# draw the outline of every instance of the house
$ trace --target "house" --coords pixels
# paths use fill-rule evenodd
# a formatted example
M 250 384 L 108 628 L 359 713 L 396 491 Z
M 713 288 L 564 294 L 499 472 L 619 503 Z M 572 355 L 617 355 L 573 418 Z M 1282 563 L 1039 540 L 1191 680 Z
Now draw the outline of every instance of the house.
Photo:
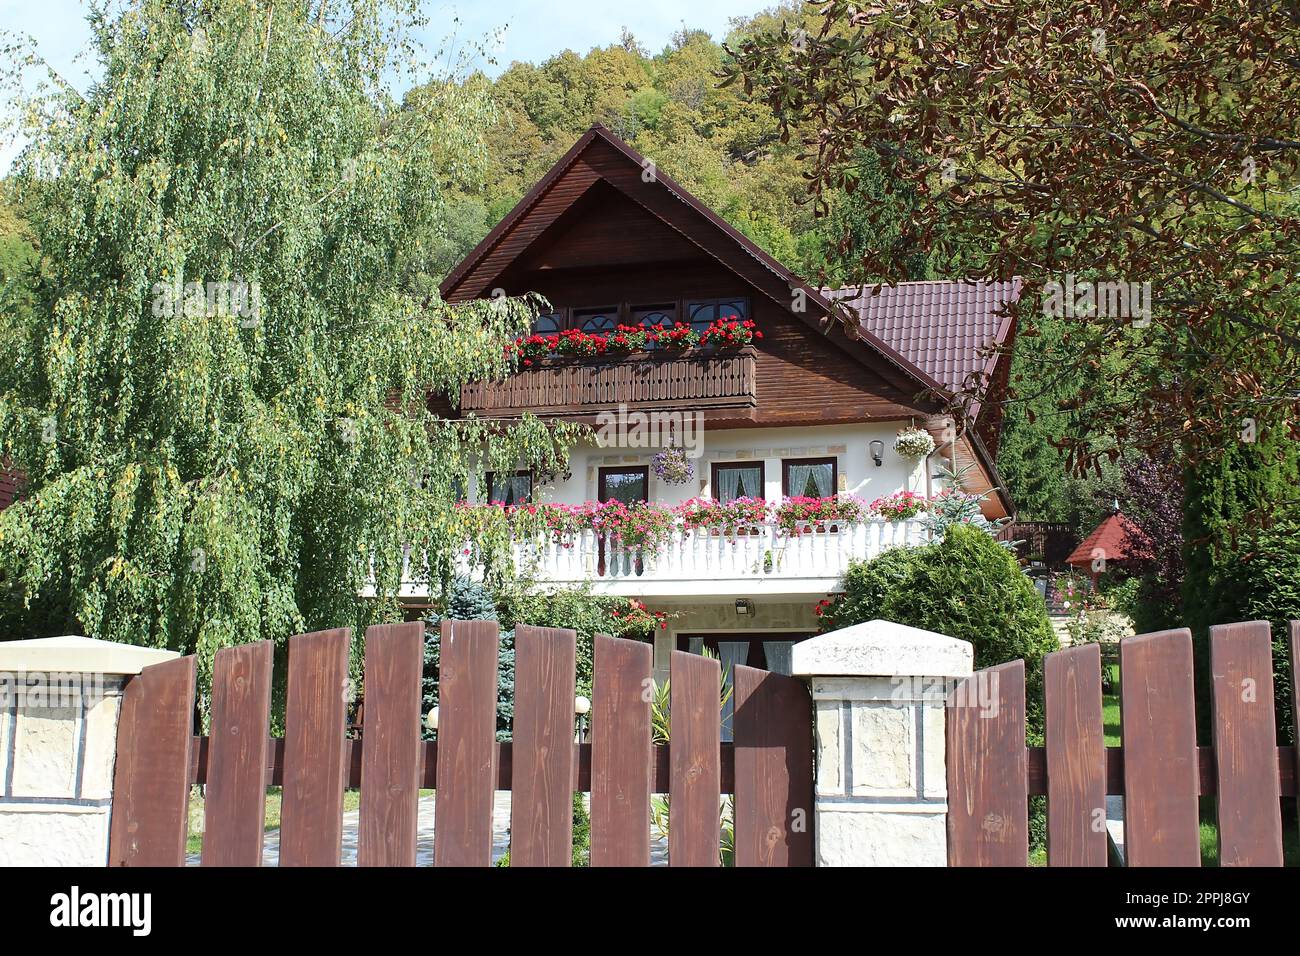
M 1020 282 L 916 282 L 878 289 L 818 290 L 790 272 L 609 131 L 595 125 L 442 282 L 441 293 L 450 302 L 534 292 L 546 297 L 553 311 L 537 316 L 526 362 L 505 382 L 465 387 L 456 414 L 509 419 L 527 413 L 601 426 L 632 417 L 669 421 L 656 446 L 594 443 L 574 449 L 568 474 L 542 477 L 524 472 L 489 476 L 487 487 L 468 489 L 471 502 L 507 504 L 637 501 L 672 507 L 701 496 L 724 502 L 746 496 L 777 504 L 788 496 L 872 500 L 906 490 L 927 497 L 941 490 L 940 466 L 965 467 L 964 490 L 988 496 L 982 507 L 991 519 L 1013 511 L 994 466 L 1000 423 L 998 401 L 1009 363 L 987 347 L 1008 342 L 1015 330 L 1003 307 L 1019 297 Z M 889 545 L 924 539 L 920 521 L 874 520 L 787 523 L 786 533 L 765 521 L 738 528 L 676 528 L 659 548 L 637 550 L 590 530 L 561 545 L 549 540 L 519 542 L 517 557 L 544 583 L 591 581 L 595 591 L 632 596 L 675 615 L 656 639 L 656 669 L 665 674 L 670 649 L 716 648 L 723 661 L 786 670 L 792 645 L 817 630 L 816 603 L 827 596 L 850 558 L 870 558 Z M 646 348 L 581 357 L 548 355 L 560 341 L 612 343 L 621 326 L 653 330 Z M 655 474 L 651 456 L 687 436 L 698 443 L 692 479 L 672 485 Z M 669 340 L 673 328 L 704 336 L 721 322 L 746 342 L 679 350 Z M 934 452 L 922 460 L 905 459 L 892 448 L 898 431 L 913 425 L 933 435 Z M 947 411 L 952 393 L 975 381 L 981 384 L 969 411 L 973 426 L 956 433 Z M 428 592 L 412 582 L 402 596 L 417 605 Z M 698 422 L 703 435 L 682 435 Z M 836 320 L 837 304 L 851 321 Z

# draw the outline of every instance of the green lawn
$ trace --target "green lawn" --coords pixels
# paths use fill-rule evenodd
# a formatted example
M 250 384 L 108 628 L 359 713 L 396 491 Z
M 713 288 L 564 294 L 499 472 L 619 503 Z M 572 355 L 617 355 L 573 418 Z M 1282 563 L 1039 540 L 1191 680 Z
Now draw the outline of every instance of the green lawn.
M 1202 866 L 1217 867 L 1219 863 L 1219 847 L 1215 803 L 1212 797 L 1200 799 L 1200 842 Z M 1119 686 L 1118 665 L 1110 665 L 1115 693 L 1103 695 L 1103 721 L 1106 746 L 1117 747 L 1121 745 L 1121 722 L 1118 692 Z M 1300 832 L 1293 810 L 1293 801 L 1286 800 L 1283 809 L 1283 845 L 1284 861 L 1287 866 L 1300 866 Z

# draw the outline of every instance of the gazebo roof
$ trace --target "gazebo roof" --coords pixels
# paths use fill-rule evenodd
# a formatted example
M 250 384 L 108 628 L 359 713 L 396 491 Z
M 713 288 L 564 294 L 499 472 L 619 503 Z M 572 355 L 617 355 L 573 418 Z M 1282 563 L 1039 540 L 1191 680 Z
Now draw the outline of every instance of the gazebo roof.
M 1115 512 L 1102 521 L 1066 559 L 1066 563 L 1075 566 L 1090 566 L 1098 552 L 1107 561 L 1120 561 L 1129 557 L 1130 545 L 1132 540 L 1145 541 L 1145 535 L 1134 523 L 1119 512 Z

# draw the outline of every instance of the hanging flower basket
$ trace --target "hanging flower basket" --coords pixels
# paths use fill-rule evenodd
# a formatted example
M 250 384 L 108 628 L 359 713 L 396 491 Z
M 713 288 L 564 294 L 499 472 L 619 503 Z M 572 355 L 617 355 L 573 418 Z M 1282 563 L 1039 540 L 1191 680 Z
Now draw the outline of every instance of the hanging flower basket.
M 689 482 L 694 476 L 694 464 L 682 448 L 672 447 L 660 452 L 652 457 L 651 466 L 656 476 L 661 480 L 670 485 L 680 485 Z
M 918 460 L 926 457 L 934 451 L 935 445 L 933 437 L 926 430 L 915 428 L 905 428 L 898 433 L 893 444 L 894 451 L 901 456 L 909 459 Z

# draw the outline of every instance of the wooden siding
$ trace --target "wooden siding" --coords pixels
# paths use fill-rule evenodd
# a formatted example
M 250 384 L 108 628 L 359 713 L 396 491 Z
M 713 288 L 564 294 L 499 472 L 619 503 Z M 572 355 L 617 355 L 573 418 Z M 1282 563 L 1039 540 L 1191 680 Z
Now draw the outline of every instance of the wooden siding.
M 689 297 L 749 296 L 754 314 L 768 337 L 758 367 L 759 407 L 756 423 L 781 424 L 905 418 L 937 410 L 937 402 L 916 397 L 925 387 L 921 380 L 863 343 L 851 341 L 837 328 L 827 335 L 819 326 L 825 317 L 814 296 L 806 299 L 807 313 L 791 311 L 795 296 L 788 274 L 750 249 L 720 220 L 662 180 L 645 182 L 642 166 L 602 137 L 589 135 L 519 206 L 444 286 L 445 297 L 454 302 L 480 297 L 499 287 L 511 294 L 539 292 L 560 308 L 606 307 L 618 303 L 655 303 Z M 764 399 L 764 392 L 784 397 L 775 407 Z
M 933 403 L 918 400 L 915 392 L 900 387 L 875 368 L 862 364 L 847 351 L 838 329 L 829 336 L 810 329 L 803 322 L 711 258 L 703 256 L 650 267 L 603 263 L 598 248 L 592 248 L 586 268 L 511 270 L 501 280 L 508 295 L 537 292 L 558 309 L 660 304 L 710 298 L 747 297 L 752 314 L 765 338 L 754 345 L 754 409 L 747 400 L 744 414 L 728 413 L 725 426 L 822 424 L 904 419 L 932 414 Z M 462 391 L 461 410 L 510 416 L 526 410 L 542 415 L 571 416 L 596 410 L 601 404 L 564 398 L 566 391 L 556 391 L 558 372 L 523 371 L 509 383 L 474 384 Z M 710 408 L 709 403 L 694 400 L 705 396 L 688 392 L 682 399 L 647 397 L 633 383 L 642 381 L 644 360 L 632 359 L 584 369 L 623 369 L 628 388 L 601 396 L 600 403 L 647 403 L 669 408 Z M 541 392 L 535 405 L 519 406 L 518 390 L 533 390 L 549 378 L 553 389 Z M 586 371 L 580 381 L 590 382 L 594 373 Z M 590 215 L 600 213 L 591 205 Z

